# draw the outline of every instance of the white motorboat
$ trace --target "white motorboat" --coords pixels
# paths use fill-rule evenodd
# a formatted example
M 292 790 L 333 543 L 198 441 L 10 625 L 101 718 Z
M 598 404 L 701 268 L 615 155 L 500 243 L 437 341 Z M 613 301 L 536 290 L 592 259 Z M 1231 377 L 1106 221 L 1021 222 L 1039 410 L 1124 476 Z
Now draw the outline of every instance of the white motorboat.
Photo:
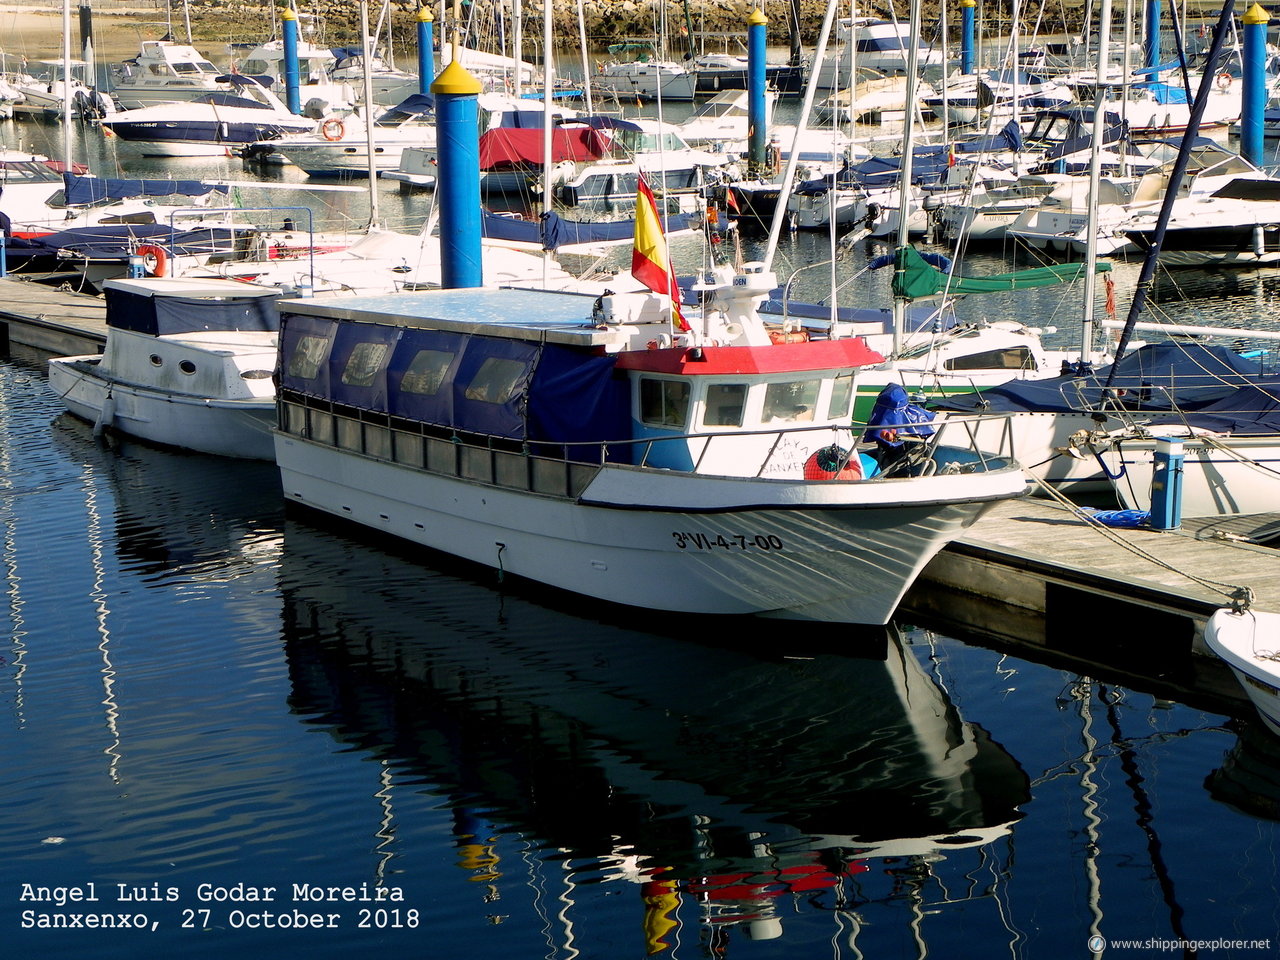
M 85 61 L 56 59 L 40 61 L 50 71 L 44 76 L 35 76 L 24 73 L 9 75 L 8 85 L 21 96 L 16 100 L 10 99 L 11 106 L 24 115 L 32 115 L 51 120 L 60 119 L 63 113 L 64 103 L 69 101 L 72 119 L 98 119 L 114 113 L 116 109 L 115 100 L 72 74 L 71 67 L 86 67 Z
M 956 75 L 930 85 L 920 98 L 922 105 L 936 117 L 952 123 L 971 124 L 981 121 L 1002 123 L 1016 116 L 1020 119 L 1041 111 L 1067 107 L 1076 101 L 1073 89 L 1052 77 L 1035 74 L 1019 69 L 1002 69 L 971 75 Z
M 850 87 L 856 75 L 856 70 L 865 67 L 886 75 L 906 74 L 911 42 L 909 25 L 906 21 L 892 22 L 870 17 L 845 17 L 836 22 L 836 47 L 817 68 L 817 85 L 818 89 L 839 90 Z M 920 72 L 942 70 L 946 63 L 941 49 L 921 41 L 917 55 Z
M 257 78 L 238 75 L 225 75 L 225 79 L 235 91 L 206 93 L 189 102 L 163 104 L 123 112 L 102 120 L 103 130 L 126 141 L 141 144 L 144 155 L 179 157 L 202 156 L 226 156 L 248 144 L 274 136 L 312 131 L 316 120 L 292 114 L 281 100 Z
M 374 103 L 390 106 L 400 104 L 411 96 L 420 93 L 420 80 L 417 74 L 402 70 L 389 63 L 379 51 L 370 55 L 369 78 Z M 329 72 L 334 81 L 351 85 L 357 91 L 361 89 L 364 81 L 364 57 L 362 48 L 356 47 L 337 50 L 337 58 Z
M 561 589 L 621 604 L 701 614 L 765 614 L 796 619 L 884 623 L 928 560 L 996 501 L 1022 495 L 1026 486 L 1018 467 L 957 448 L 920 448 L 921 462 L 906 458 L 865 480 L 857 430 L 849 427 L 857 369 L 880 359 L 859 338 L 774 340 L 756 308 L 777 282 L 760 264 L 713 269 L 699 286 L 709 300 L 686 333 L 674 330 L 667 298 L 650 293 L 595 298 L 532 290 L 458 289 L 383 298 L 292 301 L 282 313 L 277 459 L 287 500 Z
M 579 165 L 567 164 L 557 175 L 556 198 L 568 207 L 592 203 L 623 204 L 634 203 L 639 175 L 645 175 L 656 192 L 669 195 L 696 195 L 708 184 L 740 179 L 741 172 L 736 155 L 695 149 L 682 138 L 676 125 L 664 124 L 654 120 L 636 119 L 616 123 L 611 132 L 610 155 L 595 161 Z
M 273 456 L 271 429 L 275 421 L 275 388 L 273 380 L 278 324 L 275 303 L 280 291 L 231 281 L 171 279 L 109 280 L 105 285 L 108 333 L 104 354 L 50 359 L 48 381 L 72 414 L 95 424 L 95 431 L 110 429 L 150 442 L 222 456 L 270 460 Z
M 1280 736 L 1280 614 L 1249 609 L 1237 610 L 1223 608 L 1210 615 L 1204 633 L 1205 644 L 1230 667 L 1267 728 Z
M 191 45 L 165 39 L 141 42 L 139 53 L 134 57 L 116 64 L 113 69 L 113 91 L 122 109 L 131 110 L 159 104 L 190 101 L 206 93 L 229 89 L 222 78 L 227 72 L 219 69 Z
M 333 79 L 330 73 L 339 61 L 332 49 L 299 38 L 296 43 L 300 105 L 305 113 L 315 119 L 320 119 L 332 112 L 350 109 L 360 102 L 358 93 L 359 85 Z M 283 41 L 277 39 L 256 45 L 233 60 L 234 68 L 239 74 L 265 78 L 277 95 L 283 97 L 286 91 Z
M 373 161 L 371 165 L 369 151 L 369 130 L 361 111 L 344 117 L 330 116 L 319 122 L 311 132 L 260 142 L 244 149 L 246 156 L 253 149 L 273 151 L 312 177 L 341 176 L 368 176 L 371 166 L 376 173 L 398 169 L 405 149 L 413 146 L 434 153 L 436 141 L 436 127 L 432 99 L 420 94 L 413 94 L 398 105 L 377 115 L 372 123 Z
M 643 42 L 623 42 L 609 45 L 608 51 L 613 59 L 600 63 L 592 84 L 597 91 L 611 94 L 619 98 L 650 100 L 691 101 L 695 99 L 698 73 L 684 64 L 658 58 L 651 43 Z

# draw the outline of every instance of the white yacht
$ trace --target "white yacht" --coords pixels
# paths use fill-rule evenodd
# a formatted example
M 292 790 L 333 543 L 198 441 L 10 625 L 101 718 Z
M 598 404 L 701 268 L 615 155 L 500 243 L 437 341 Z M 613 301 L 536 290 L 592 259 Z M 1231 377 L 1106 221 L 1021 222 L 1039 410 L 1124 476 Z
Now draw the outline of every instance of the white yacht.
M 143 42 L 136 56 L 115 65 L 113 69 L 113 91 L 122 110 L 133 110 L 158 104 L 190 101 L 206 93 L 227 89 L 226 82 L 219 79 L 227 72 L 218 68 L 191 45 L 177 43 L 168 38 Z

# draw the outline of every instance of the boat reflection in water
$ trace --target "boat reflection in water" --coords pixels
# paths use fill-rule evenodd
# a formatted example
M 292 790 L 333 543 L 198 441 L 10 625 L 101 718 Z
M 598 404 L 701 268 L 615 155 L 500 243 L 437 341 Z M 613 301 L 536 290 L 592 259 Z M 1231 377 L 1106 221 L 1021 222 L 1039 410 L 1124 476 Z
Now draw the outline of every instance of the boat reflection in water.
M 369 752 L 446 799 L 452 815 L 460 866 L 494 898 L 529 880 L 528 849 L 560 864 L 554 872 L 560 884 L 628 882 L 638 888 L 635 911 L 652 953 L 699 934 L 680 930 L 696 901 L 701 939 L 720 950 L 735 926 L 752 939 L 782 936 L 781 910 L 828 914 L 879 898 L 899 897 L 956 849 L 986 845 L 1008 834 L 1029 794 L 1028 779 L 1010 755 L 960 715 L 892 628 L 869 628 L 870 655 L 787 658 L 743 649 L 759 621 L 665 618 L 655 633 L 587 618 L 610 608 L 594 607 L 583 617 L 467 580 L 471 569 L 428 567 L 289 519 L 280 569 L 285 646 L 293 687 L 292 707 L 340 741 Z M 812 626 L 815 649 L 832 626 Z M 666 635 L 663 629 L 703 639 L 695 643 Z M 841 648 L 848 649 L 849 628 L 839 628 Z

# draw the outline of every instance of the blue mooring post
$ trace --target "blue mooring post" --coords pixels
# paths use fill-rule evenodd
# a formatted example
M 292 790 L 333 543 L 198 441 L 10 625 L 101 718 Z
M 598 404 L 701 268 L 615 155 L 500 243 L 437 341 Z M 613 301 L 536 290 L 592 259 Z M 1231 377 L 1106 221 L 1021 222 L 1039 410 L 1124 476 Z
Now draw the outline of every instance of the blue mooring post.
M 426 6 L 421 6 L 418 12 L 418 29 L 417 33 L 418 51 L 418 68 L 420 80 L 419 88 L 421 94 L 428 94 L 435 72 L 433 42 L 433 18 L 430 8 Z
M 764 176 L 768 128 L 768 119 L 766 115 L 765 89 L 766 28 L 768 20 L 760 10 L 756 9 L 749 15 L 747 23 L 748 77 L 748 168 L 756 176 Z
M 1182 440 L 1170 438 L 1156 438 L 1153 460 L 1153 471 L 1151 485 L 1151 504 L 1150 527 L 1157 530 L 1172 530 L 1180 528 L 1184 455 Z
M 297 15 L 290 7 L 281 14 L 283 39 L 283 65 L 287 108 L 293 115 L 301 115 L 299 63 L 298 58 L 298 30 Z
M 975 23 L 975 14 L 976 0 L 961 0 L 961 73 L 968 75 L 974 73 Z
M 1146 0 L 1145 8 L 1146 14 L 1146 20 L 1145 61 L 1144 66 L 1150 68 L 1160 65 L 1160 22 L 1162 14 L 1162 7 L 1161 0 Z M 1154 75 L 1147 78 L 1154 81 Z
M 1243 77 L 1240 154 L 1247 160 L 1258 165 L 1264 164 L 1264 118 L 1267 95 L 1265 70 L 1266 54 L 1266 33 L 1270 15 L 1256 2 L 1243 17 L 1244 30 L 1243 47 Z
M 431 85 L 430 91 L 436 98 L 438 172 L 436 193 L 440 210 L 439 227 L 442 275 L 441 286 L 445 288 L 479 287 L 483 285 L 479 168 L 478 97 L 482 86 L 456 59 L 444 68 Z

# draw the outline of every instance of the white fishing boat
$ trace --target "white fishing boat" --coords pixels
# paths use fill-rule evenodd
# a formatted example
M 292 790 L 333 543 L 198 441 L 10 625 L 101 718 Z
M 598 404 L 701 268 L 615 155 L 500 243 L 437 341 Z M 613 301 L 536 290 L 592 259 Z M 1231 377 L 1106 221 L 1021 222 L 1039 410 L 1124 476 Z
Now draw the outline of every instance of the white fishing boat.
M 386 298 L 290 301 L 282 310 L 279 463 L 286 499 L 439 550 L 590 597 L 652 609 L 717 614 L 764 614 L 797 619 L 885 623 L 928 559 L 997 501 L 1020 495 L 1026 486 L 1017 466 L 958 448 L 927 447 L 866 479 L 858 446 L 862 429 L 849 426 L 857 369 L 880 359 L 859 339 L 773 338 L 755 308 L 776 282 L 757 264 L 736 275 L 731 267 L 716 268 L 699 287 L 710 300 L 684 333 L 673 328 L 665 297 L 646 293 L 595 298 L 532 290 L 458 289 Z
M 107 429 L 159 444 L 223 456 L 270 460 L 273 456 L 271 429 L 275 421 L 276 300 L 281 292 L 235 281 L 171 279 L 110 280 L 105 285 L 108 333 L 104 354 L 57 358 L 49 360 L 49 384 L 71 413 L 94 424 L 96 432 Z
M 908 21 L 893 22 L 871 17 L 846 17 L 836 21 L 836 48 L 816 69 L 818 89 L 840 90 L 849 87 L 855 78 L 855 70 L 865 67 L 886 75 L 907 73 L 911 44 L 916 43 L 917 64 L 920 71 L 940 71 L 946 64 L 941 48 L 913 38 Z
M 227 72 L 218 68 L 194 47 L 166 39 L 142 41 L 138 55 L 113 66 L 113 91 L 122 109 L 132 110 L 164 103 L 187 102 L 207 93 L 228 88 L 225 81 L 220 80 Z
M 1206 625 L 1204 635 L 1205 644 L 1230 667 L 1265 724 L 1274 733 L 1280 736 L 1280 614 L 1249 609 L 1237 610 L 1222 608 L 1211 615 Z

